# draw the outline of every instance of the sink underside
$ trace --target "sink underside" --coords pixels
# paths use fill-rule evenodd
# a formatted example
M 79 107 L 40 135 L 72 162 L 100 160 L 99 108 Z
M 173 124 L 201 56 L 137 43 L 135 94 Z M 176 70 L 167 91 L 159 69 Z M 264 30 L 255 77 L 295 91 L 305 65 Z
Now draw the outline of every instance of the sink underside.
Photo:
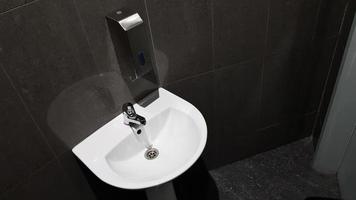
M 154 148 L 159 149 L 159 156 L 152 160 L 148 160 L 143 156 L 146 150 L 142 144 L 137 141 L 130 128 L 123 124 L 123 116 L 121 114 L 105 125 L 73 148 L 75 154 L 93 173 L 106 183 L 117 187 L 129 189 L 138 189 L 150 187 L 167 182 L 178 176 L 189 168 L 198 158 L 201 154 L 205 146 L 207 137 L 207 130 L 205 121 L 202 115 L 194 106 L 177 96 L 161 88 L 159 89 L 160 97 L 148 106 L 144 108 L 138 105 L 134 105 L 136 112 L 145 117 L 147 121 L 145 128 L 147 134 L 151 139 Z

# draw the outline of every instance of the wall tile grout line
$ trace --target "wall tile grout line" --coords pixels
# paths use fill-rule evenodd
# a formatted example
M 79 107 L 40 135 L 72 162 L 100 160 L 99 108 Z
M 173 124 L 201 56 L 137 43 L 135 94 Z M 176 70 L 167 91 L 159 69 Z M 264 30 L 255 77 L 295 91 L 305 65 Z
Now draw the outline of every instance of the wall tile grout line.
M 338 32 L 337 34 L 326 37 L 325 40 L 330 40 L 335 39 L 339 37 L 339 36 Z
M 13 81 L 3 66 L 0 66 L 2 70 L 9 82 L 12 88 L 15 92 L 17 97 L 18 97 L 25 109 L 27 113 L 36 127 L 41 137 L 47 146 L 54 157 L 57 158 L 57 155 L 53 148 L 50 144 L 47 137 L 45 135 L 43 131 L 38 124 L 34 118 L 28 106 L 17 89 Z
M 11 188 L 12 189 L 7 190 L 1 194 L 0 195 L 0 199 L 2 199 L 5 194 L 10 193 L 17 190 L 20 187 L 24 185 L 25 185 L 30 182 L 32 178 L 43 170 L 47 167 L 52 163 L 56 161 L 58 162 L 58 159 L 55 157 L 54 157 L 48 161 L 32 172 L 25 178 L 21 181 L 20 181 Z
M 211 48 L 212 58 L 211 62 L 214 71 L 216 68 L 216 64 L 215 66 L 216 62 L 216 58 L 215 53 L 216 55 L 215 48 L 215 36 L 214 32 L 215 28 L 214 19 L 214 0 L 210 0 L 210 8 L 211 18 L 210 16 L 211 20 Z
M 270 26 L 271 14 L 271 0 L 268 0 L 268 6 L 267 10 L 266 23 L 265 38 L 264 43 L 264 56 L 267 53 L 268 49 L 268 41 L 270 29 L 269 26 Z
M 213 73 L 212 71 L 213 76 L 212 78 L 213 82 L 211 92 L 212 90 L 212 111 L 213 115 L 212 120 L 214 121 L 216 120 L 216 116 L 215 114 L 218 109 L 218 104 L 217 106 L 218 98 L 219 98 L 217 95 L 217 87 L 218 83 L 217 79 L 218 79 L 216 74 L 216 70 L 215 67 Z M 212 123 L 211 126 L 210 125 L 212 132 L 211 130 L 210 135 L 219 133 L 218 132 L 217 126 L 218 127 L 216 123 Z M 221 137 L 215 137 L 216 141 L 216 145 L 217 143 L 219 146 L 223 143 L 220 141 L 222 141 Z M 220 148 L 216 148 L 216 153 L 219 154 L 221 153 L 221 149 Z M 209 132 L 208 133 L 209 135 Z
M 174 85 L 175 84 L 183 81 L 192 79 L 197 77 L 202 76 L 209 73 L 214 72 L 214 73 L 216 72 L 223 71 L 223 70 L 232 68 L 236 65 L 247 63 L 258 59 L 261 59 L 261 55 L 260 57 L 256 57 L 249 59 L 244 60 L 240 62 L 235 63 L 227 65 L 225 65 L 225 66 L 210 70 L 200 73 L 190 76 L 185 77 L 171 82 L 163 85 L 164 86 Z
M 271 124 L 261 128 L 257 128 L 256 131 L 257 132 L 259 132 L 265 130 L 269 128 L 278 126 L 278 125 L 282 124 L 283 120 L 282 122 L 278 122 L 274 123 Z M 295 117 L 305 117 L 310 116 L 318 113 L 316 111 L 312 111 L 310 112 L 309 112 L 301 114 L 296 115 Z M 314 122 L 313 123 L 314 125 Z
M 260 109 L 259 107 L 258 120 L 258 124 L 260 123 L 262 108 L 263 95 L 264 89 L 264 82 L 265 76 L 264 78 L 265 69 L 265 65 L 268 49 L 268 41 L 270 29 L 269 29 L 271 17 L 271 0 L 268 0 L 267 14 L 266 18 L 265 37 L 264 42 L 264 46 L 261 64 L 261 81 L 260 90 L 259 103 Z
M 148 23 L 147 23 L 149 31 L 151 44 L 152 48 L 152 52 L 154 59 L 154 64 L 156 67 L 153 68 L 153 69 L 156 74 L 156 78 L 159 85 L 160 87 L 161 85 L 161 81 L 159 76 L 158 75 L 159 73 L 157 68 L 157 57 L 155 49 L 154 37 L 152 31 L 151 22 L 149 14 L 148 5 L 146 0 L 143 0 L 143 2 L 145 10 Z
M 318 5 L 317 12 L 315 17 L 315 21 L 314 28 L 312 36 L 311 41 L 315 41 L 315 40 L 317 37 L 317 31 L 318 25 L 320 21 L 321 9 L 323 0 L 319 0 Z
M 210 70 L 200 73 L 190 76 L 184 77 L 186 78 L 179 79 L 175 81 L 173 81 L 169 83 L 164 84 L 163 86 L 169 86 L 174 85 L 178 83 L 180 83 L 186 80 L 188 80 L 202 76 L 203 76 L 210 73 L 214 73 L 216 71 L 214 70 Z
M 88 46 L 90 49 L 90 54 L 96 66 L 95 65 L 96 70 L 99 70 L 96 72 L 100 73 L 99 66 L 96 59 L 94 59 L 94 54 L 92 50 L 94 49 L 89 41 L 88 34 L 85 28 L 84 27 L 84 26 L 81 14 L 80 13 L 77 6 L 76 0 L 72 0 L 73 5 L 76 13 L 77 18 L 78 17 L 80 25 L 80 28 L 83 32 L 84 38 L 85 36 L 85 41 L 87 42 Z
M 270 128 L 279 126 L 281 123 L 279 122 L 275 123 L 269 125 L 262 128 L 260 128 L 256 129 L 256 132 L 260 132 L 266 130 Z
M 343 27 L 344 29 L 345 24 L 344 21 L 345 23 L 345 18 L 348 11 L 349 10 L 350 2 L 347 2 L 347 4 L 345 6 L 343 14 L 341 21 L 341 23 L 339 27 L 338 34 L 336 35 L 340 36 L 342 33 Z
M 262 58 L 262 56 L 255 56 L 257 57 L 250 58 L 242 61 L 227 65 L 220 67 L 215 70 L 217 72 L 222 71 L 226 69 L 228 69 L 234 67 L 236 66 L 234 65 L 239 65 L 251 62 L 251 61 L 258 60 Z
M 312 115 L 317 113 L 317 111 L 315 110 L 313 111 L 307 112 L 301 115 L 306 116 Z
M 17 6 L 6 11 L 0 13 L 0 17 L 2 15 L 5 15 L 14 11 L 18 9 L 21 9 L 22 8 L 30 5 L 40 1 L 41 0 L 36 0 L 26 3 L 23 4 L 19 6 Z

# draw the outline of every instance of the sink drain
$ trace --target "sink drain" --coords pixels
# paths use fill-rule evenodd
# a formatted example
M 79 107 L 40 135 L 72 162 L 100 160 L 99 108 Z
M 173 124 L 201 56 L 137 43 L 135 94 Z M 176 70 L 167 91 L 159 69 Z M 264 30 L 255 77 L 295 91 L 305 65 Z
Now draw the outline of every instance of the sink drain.
M 158 149 L 152 148 L 150 148 L 146 150 L 145 154 L 144 154 L 146 159 L 148 160 L 152 160 L 156 158 L 157 156 L 158 158 L 159 153 Z

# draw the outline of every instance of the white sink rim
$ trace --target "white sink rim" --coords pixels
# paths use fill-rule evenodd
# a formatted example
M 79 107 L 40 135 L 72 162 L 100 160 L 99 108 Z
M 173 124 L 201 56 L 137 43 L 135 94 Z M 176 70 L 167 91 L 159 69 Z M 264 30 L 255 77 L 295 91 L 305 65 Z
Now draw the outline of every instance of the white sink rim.
M 162 184 L 171 180 L 183 173 L 193 165 L 200 156 L 204 149 L 207 139 L 207 126 L 204 118 L 197 108 L 188 102 L 177 96 L 162 88 L 159 88 L 160 97 L 148 106 L 144 108 L 136 104 L 134 106 L 137 112 L 141 115 L 145 116 L 148 120 L 165 110 L 171 108 L 176 109 L 192 117 L 199 130 L 199 134 L 200 140 L 195 152 L 191 156 L 189 160 L 172 173 L 166 175 L 149 181 L 129 181 L 115 172 L 109 164 L 107 160 L 107 155 L 116 147 L 118 142 L 122 141 L 128 135 L 132 135 L 131 130 L 123 124 L 123 118 L 122 113 L 89 136 L 72 149 L 73 153 L 101 180 L 113 186 L 125 189 L 142 189 Z M 114 133 L 110 132 L 113 128 L 117 128 L 118 132 Z

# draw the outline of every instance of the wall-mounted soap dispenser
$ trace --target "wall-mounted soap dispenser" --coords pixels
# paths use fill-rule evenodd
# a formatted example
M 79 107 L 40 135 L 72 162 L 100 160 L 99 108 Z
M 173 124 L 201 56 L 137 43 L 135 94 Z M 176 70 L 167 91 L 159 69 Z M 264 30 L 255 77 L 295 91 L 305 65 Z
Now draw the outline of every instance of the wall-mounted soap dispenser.
M 154 68 L 155 64 L 153 53 L 152 41 L 150 35 L 148 24 L 149 23 L 144 20 L 146 15 L 145 13 L 134 12 L 127 9 L 120 9 L 109 14 L 106 17 L 111 37 L 115 50 L 118 62 L 123 76 L 135 100 L 139 103 L 144 106 L 148 104 L 158 97 L 158 83 Z

